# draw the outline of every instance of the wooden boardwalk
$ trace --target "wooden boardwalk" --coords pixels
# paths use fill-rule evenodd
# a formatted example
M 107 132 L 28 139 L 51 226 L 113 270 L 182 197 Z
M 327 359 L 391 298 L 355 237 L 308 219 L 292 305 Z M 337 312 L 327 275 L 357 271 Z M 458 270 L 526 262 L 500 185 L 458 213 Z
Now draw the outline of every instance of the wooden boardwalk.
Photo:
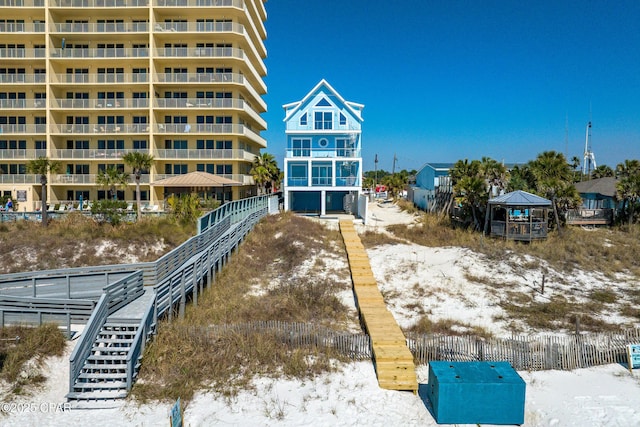
M 380 387 L 385 389 L 396 390 L 410 390 L 417 394 L 418 387 L 413 356 L 406 344 L 406 338 L 392 315 L 387 308 L 372 272 L 368 256 L 351 220 L 340 220 L 340 228 L 348 256 L 356 304 L 359 311 L 362 324 L 371 338 L 374 363 Z

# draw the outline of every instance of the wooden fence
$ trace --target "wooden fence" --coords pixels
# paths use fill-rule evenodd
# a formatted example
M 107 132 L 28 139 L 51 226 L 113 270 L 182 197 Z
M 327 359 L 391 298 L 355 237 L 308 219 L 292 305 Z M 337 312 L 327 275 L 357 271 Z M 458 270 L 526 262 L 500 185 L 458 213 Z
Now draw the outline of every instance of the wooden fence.
M 370 340 L 368 335 L 362 334 L 354 334 L 333 331 L 326 328 L 316 326 L 312 324 L 275 321 L 259 321 L 239 324 L 214 325 L 207 327 L 190 327 L 184 332 L 196 340 L 213 341 L 219 336 L 230 332 L 247 336 L 254 334 L 271 334 L 284 344 L 292 348 L 306 347 L 323 348 L 330 348 L 354 360 L 366 360 L 372 357 Z
M 538 370 L 556 369 L 561 370 L 569 370 L 613 363 L 627 363 L 626 348 L 628 344 L 640 342 L 640 329 L 632 329 L 618 333 L 597 333 L 569 335 L 514 336 L 508 339 L 502 338 L 485 339 L 471 336 L 414 335 L 408 337 L 408 345 L 414 355 L 414 359 L 417 364 L 427 364 L 432 360 L 461 361 L 508 361 L 515 369 Z
M 488 339 L 472 336 L 414 335 L 407 336 L 407 343 L 414 356 L 415 363 L 425 365 L 434 360 L 457 361 L 507 361 L 517 370 L 569 370 L 613 363 L 627 363 L 627 344 L 640 343 L 640 329 L 632 329 L 618 333 L 600 333 L 567 335 L 514 336 L 510 338 L 492 338 Z M 334 331 L 311 324 L 274 321 L 261 321 L 248 323 L 202 327 L 188 327 L 184 332 L 196 340 L 212 341 L 225 333 L 231 332 L 249 336 L 256 333 L 273 335 L 284 344 L 292 348 L 304 347 L 331 348 L 354 360 L 366 360 L 372 358 L 370 339 L 368 335 L 343 333 Z

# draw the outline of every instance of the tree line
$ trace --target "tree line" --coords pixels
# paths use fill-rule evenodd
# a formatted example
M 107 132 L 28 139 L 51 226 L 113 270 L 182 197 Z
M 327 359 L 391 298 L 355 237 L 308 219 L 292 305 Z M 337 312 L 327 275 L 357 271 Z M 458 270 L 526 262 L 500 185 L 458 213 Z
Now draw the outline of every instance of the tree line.
M 513 166 L 510 170 L 503 164 L 486 156 L 479 160 L 458 160 L 450 171 L 455 199 L 466 216 L 471 219 L 470 223 L 475 230 L 486 230 L 488 210 L 488 200 L 504 192 L 523 190 L 548 199 L 552 202 L 553 212 L 551 226 L 557 227 L 560 233 L 568 210 L 579 208 L 583 202 L 574 184 L 583 178 L 581 172 L 576 172 L 577 164 L 575 157 L 570 164 L 563 154 L 553 151 L 546 151 L 527 163 Z M 604 165 L 597 167 L 589 177 L 593 179 L 610 176 L 616 178 L 616 199 L 622 204 L 618 218 L 633 223 L 635 211 L 640 197 L 640 162 L 636 160 L 626 160 L 614 169 Z

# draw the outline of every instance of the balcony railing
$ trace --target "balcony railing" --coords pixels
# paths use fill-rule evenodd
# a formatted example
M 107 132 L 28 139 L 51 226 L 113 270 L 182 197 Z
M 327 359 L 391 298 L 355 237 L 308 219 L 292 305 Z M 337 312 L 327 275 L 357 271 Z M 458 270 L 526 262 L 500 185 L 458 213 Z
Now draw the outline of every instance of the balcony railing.
M 244 150 L 222 149 L 158 149 L 154 151 L 154 158 L 159 159 L 176 159 L 199 160 L 226 159 L 247 161 L 251 162 L 255 159 L 256 155 Z
M 41 58 L 45 58 L 46 54 L 46 49 L 42 48 L 0 48 L 0 58 L 11 58 L 22 59 Z
M 288 177 L 287 182 L 287 186 L 298 187 L 304 187 L 308 186 L 309 179 L 306 177 Z
M 164 22 L 154 24 L 154 32 L 231 32 L 239 34 L 245 34 L 245 29 L 242 24 L 231 22 Z
M 236 109 L 242 109 L 247 108 L 247 104 L 243 99 L 223 98 L 155 98 L 155 106 L 159 108 L 213 108 Z
M 57 150 L 53 150 L 53 155 L 55 159 L 98 159 L 96 160 L 105 159 L 121 159 L 123 155 L 127 154 L 127 153 L 140 150 L 128 149 L 59 149 Z
M 0 99 L 0 109 L 42 109 L 46 108 L 46 99 Z
M 149 98 L 123 99 L 118 99 L 54 99 L 52 102 L 51 108 L 56 109 L 60 108 L 65 109 L 82 109 L 99 108 L 103 109 L 107 108 L 120 109 L 143 108 L 149 108 Z
M 164 73 L 162 74 L 158 74 L 156 78 L 158 82 L 175 83 L 200 83 L 223 82 L 244 84 L 245 80 L 243 74 L 233 73 Z
M 566 222 L 570 225 L 609 225 L 613 223 L 614 214 L 614 210 L 609 208 L 590 209 L 583 208 L 577 209 L 568 210 L 566 214 Z
M 361 158 L 361 151 L 358 149 L 344 149 L 328 148 L 324 149 L 314 148 L 293 148 L 289 147 L 286 152 L 286 157 L 289 158 L 307 157 L 314 158 Z
M 0 152 L 0 159 L 5 160 L 10 160 L 35 159 L 46 156 L 46 150 L 36 149 L 2 149 Z
M 244 7 L 244 0 L 154 0 L 154 6 L 163 7 L 232 7 L 243 9 Z
M 235 58 L 242 59 L 246 58 L 242 49 L 234 48 L 199 47 L 166 47 L 164 48 L 156 49 L 156 57 L 204 57 L 211 58 L 215 57 L 226 58 Z
M 0 84 L 17 84 L 21 83 L 23 84 L 46 83 L 46 74 L 0 74 Z
M 161 133 L 200 133 L 223 134 L 243 134 L 243 125 L 235 124 L 156 124 L 156 132 Z
M 148 22 L 129 22 L 125 23 L 56 23 L 54 26 L 54 32 L 59 33 L 109 33 L 132 32 L 148 32 L 149 26 Z
M 266 147 L 266 140 L 243 124 L 161 124 L 157 124 L 155 131 L 162 134 L 182 134 L 186 133 L 197 134 L 203 133 L 208 134 L 240 134 L 265 147 Z
M 40 176 L 33 174 L 0 174 L 0 184 L 33 184 L 40 183 Z
M 45 23 L 14 23 L 0 22 L 0 33 L 12 33 L 17 32 L 21 33 L 28 32 L 33 32 L 38 33 L 45 32 Z
M 46 124 L 37 124 L 39 125 L 31 124 L 0 124 L 0 134 L 42 134 L 46 133 Z
M 68 48 L 64 49 L 60 48 L 55 48 L 51 50 L 51 58 L 87 58 L 91 59 L 96 58 L 145 58 L 149 56 L 149 48 Z
M 106 8 L 117 7 L 147 7 L 149 3 L 149 0 L 50 0 L 50 7 L 84 8 L 101 8 L 108 7 Z
M 51 133 L 58 134 L 109 134 L 132 133 L 148 133 L 150 129 L 150 124 L 75 124 L 63 125 L 51 124 Z
M 149 79 L 149 75 L 145 73 L 93 73 L 89 74 L 55 74 L 55 80 L 51 83 L 58 83 L 62 84 L 66 83 L 83 84 L 95 84 L 104 83 L 108 84 L 113 83 L 148 83 Z
M 0 7 L 44 7 L 44 0 L 0 0 Z
M 96 184 L 96 174 L 55 174 L 51 176 L 50 184 Z M 143 184 L 148 184 L 150 180 L 148 174 L 142 174 L 140 182 Z M 132 176 L 129 184 L 134 184 L 135 182 Z

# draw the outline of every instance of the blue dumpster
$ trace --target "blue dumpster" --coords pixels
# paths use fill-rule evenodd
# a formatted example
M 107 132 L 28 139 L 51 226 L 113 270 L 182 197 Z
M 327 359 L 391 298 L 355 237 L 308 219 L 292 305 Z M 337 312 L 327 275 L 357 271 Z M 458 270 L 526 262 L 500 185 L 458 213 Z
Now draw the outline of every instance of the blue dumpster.
M 430 361 L 429 366 L 428 396 L 432 404 L 433 414 L 438 424 L 524 424 L 525 389 L 526 385 L 524 381 L 508 362 L 460 362 Z

